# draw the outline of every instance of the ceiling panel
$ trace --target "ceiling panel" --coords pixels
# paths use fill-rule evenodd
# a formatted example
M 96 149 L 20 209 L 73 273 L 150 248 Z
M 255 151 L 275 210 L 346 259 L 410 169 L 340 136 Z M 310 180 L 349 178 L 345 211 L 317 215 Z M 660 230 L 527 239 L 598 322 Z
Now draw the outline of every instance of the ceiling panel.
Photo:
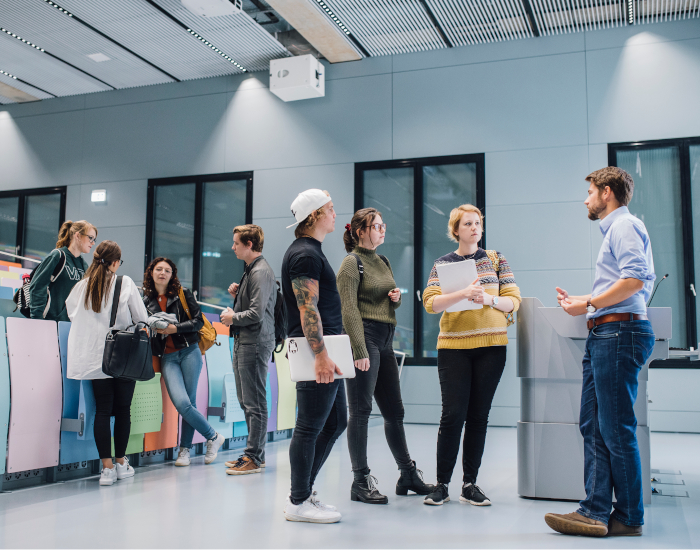
M 36 88 L 4 74 L 0 72 L 0 82 L 1 82 L 40 99 L 49 99 L 55 96 L 36 89 Z M 14 99 L 4 96 L 0 96 L 0 103 L 6 104 L 15 102 Z M 0 65 L 0 71 L 4 71 L 4 69 Z M 9 73 L 15 75 L 13 73 Z
M 405 53 L 437 49 L 447 47 L 426 11 L 423 3 L 418 0 L 324 0 L 325 4 L 332 10 L 337 17 L 351 32 L 353 37 L 358 40 L 368 53 L 373 56 Z
M 635 22 L 644 24 L 693 18 L 700 17 L 700 0 L 633 0 L 632 5 L 633 14 Z
M 110 87 L 70 66 L 58 61 L 47 54 L 35 49 L 0 31 L 0 63 L 2 69 L 27 82 L 57 96 L 65 96 L 109 90 Z

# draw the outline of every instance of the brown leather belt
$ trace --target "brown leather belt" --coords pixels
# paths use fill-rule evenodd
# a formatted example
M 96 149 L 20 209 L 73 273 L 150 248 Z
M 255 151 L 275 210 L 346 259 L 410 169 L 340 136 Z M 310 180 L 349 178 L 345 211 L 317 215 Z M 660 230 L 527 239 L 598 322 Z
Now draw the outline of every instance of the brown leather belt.
M 597 318 L 591 319 L 587 321 L 587 328 L 590 330 L 599 325 L 614 322 L 626 322 L 635 320 L 648 320 L 647 315 L 627 313 L 612 313 Z

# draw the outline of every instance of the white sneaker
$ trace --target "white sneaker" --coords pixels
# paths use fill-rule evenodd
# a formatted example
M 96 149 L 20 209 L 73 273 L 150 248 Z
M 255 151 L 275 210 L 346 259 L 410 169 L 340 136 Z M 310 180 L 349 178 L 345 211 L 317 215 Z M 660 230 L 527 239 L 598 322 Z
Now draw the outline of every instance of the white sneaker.
M 99 482 L 100 486 L 111 486 L 118 480 L 116 467 L 110 468 L 103 468 L 101 474 Z
M 175 466 L 189 466 L 191 462 L 190 455 L 190 449 L 186 448 L 180 447 L 179 451 L 178 456 L 175 462 Z
M 225 438 L 220 434 L 216 433 L 215 438 L 206 441 L 207 449 L 205 456 L 205 464 L 210 464 L 216 459 L 219 449 L 223 444 L 225 442 Z
M 322 523 L 326 524 L 339 522 L 342 516 L 339 512 L 328 510 L 319 506 L 318 502 L 314 500 L 312 495 L 306 500 L 298 505 L 293 504 L 289 498 L 284 510 L 284 515 L 286 520 L 296 522 Z
M 120 465 L 117 461 L 115 465 L 116 469 L 116 474 L 118 481 L 126 478 L 133 477 L 135 473 L 134 469 L 129 464 L 128 458 L 124 457 L 124 465 Z
M 322 502 L 318 499 L 317 492 L 318 491 L 313 491 L 311 496 L 310 498 L 320 507 L 326 510 L 336 512 L 337 510 L 336 506 L 326 504 Z

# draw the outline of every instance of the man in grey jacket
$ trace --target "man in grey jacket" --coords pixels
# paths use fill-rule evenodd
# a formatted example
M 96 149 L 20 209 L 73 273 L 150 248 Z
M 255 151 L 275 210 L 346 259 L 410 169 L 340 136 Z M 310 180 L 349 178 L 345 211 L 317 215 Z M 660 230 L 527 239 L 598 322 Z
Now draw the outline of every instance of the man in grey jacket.
M 248 224 L 235 227 L 233 231 L 233 250 L 237 257 L 246 263 L 241 283 L 232 283 L 228 290 L 234 300 L 234 309 L 229 308 L 219 316 L 223 324 L 231 327 L 231 335 L 235 337 L 233 364 L 238 401 L 244 412 L 248 429 L 247 446 L 244 453 L 237 461 L 226 462 L 228 475 L 258 474 L 265 465 L 265 446 L 268 416 L 266 397 L 266 384 L 269 360 L 275 345 L 275 330 L 274 313 L 276 300 L 275 277 L 271 268 L 262 255 L 264 236 L 262 229 L 258 225 Z

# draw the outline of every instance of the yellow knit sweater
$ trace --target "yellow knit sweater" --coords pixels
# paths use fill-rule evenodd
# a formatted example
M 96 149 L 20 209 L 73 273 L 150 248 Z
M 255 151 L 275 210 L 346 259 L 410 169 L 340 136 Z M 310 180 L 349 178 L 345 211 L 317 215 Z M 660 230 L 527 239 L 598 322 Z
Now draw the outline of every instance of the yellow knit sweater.
M 507 314 L 485 305 L 482 309 L 453 312 L 444 312 L 440 320 L 440 330 L 437 343 L 437 349 L 471 349 L 481 347 L 507 345 Z M 474 258 L 481 285 L 488 294 L 512 298 L 514 306 L 513 314 L 517 311 L 521 302 L 521 297 L 512 272 L 504 256 L 498 252 L 499 269 L 497 274 L 493 264 L 484 250 L 479 248 Z M 437 313 L 432 309 L 433 300 L 442 293 L 438 278 L 436 266 L 443 263 L 450 263 L 464 260 L 465 258 L 453 252 L 436 260 L 430 274 L 427 286 L 423 293 L 423 305 L 428 313 Z

